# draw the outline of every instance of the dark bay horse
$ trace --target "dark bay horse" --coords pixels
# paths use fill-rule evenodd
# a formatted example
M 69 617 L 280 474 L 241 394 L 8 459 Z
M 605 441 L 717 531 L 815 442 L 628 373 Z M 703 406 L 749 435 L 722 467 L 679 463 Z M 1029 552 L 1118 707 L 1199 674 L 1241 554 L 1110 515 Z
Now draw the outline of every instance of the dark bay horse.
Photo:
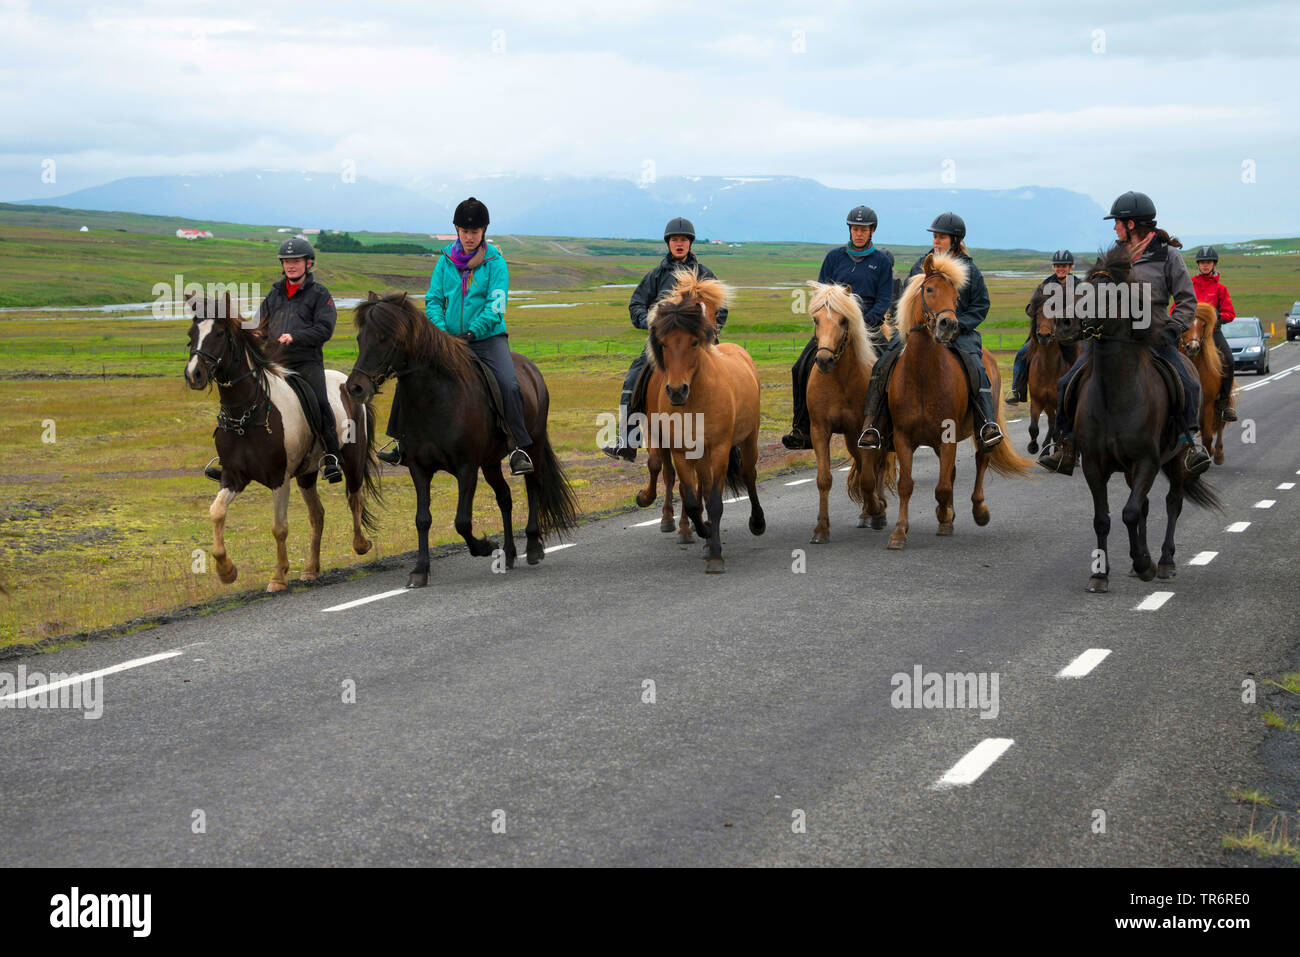
M 191 390 L 217 385 L 221 403 L 214 438 L 222 468 L 221 488 L 209 509 L 215 538 L 212 553 L 220 580 L 226 585 L 235 581 L 238 573 L 225 548 L 224 530 L 229 504 L 253 481 L 273 489 L 274 512 L 272 530 L 277 549 L 276 567 L 267 591 L 284 591 L 289 563 L 286 548 L 290 480 L 295 478 L 308 511 L 312 534 L 309 556 L 300 580 L 313 582 L 319 575 L 324 512 L 316 487 L 319 460 L 325 450 L 311 429 L 288 378 L 297 375 L 278 366 L 262 353 L 263 338 L 257 330 L 245 329 L 227 293 L 221 300 L 190 296 L 185 300 L 193 318 L 189 329 L 190 355 L 184 375 Z M 328 369 L 326 381 L 339 434 L 347 497 L 353 520 L 353 550 L 360 556 L 373 546 L 362 530 L 373 531 L 376 523 L 366 504 L 367 493 L 378 499 L 378 463 L 372 448 L 374 418 L 368 402 L 343 394 L 343 374 Z
M 388 376 L 395 375 L 401 383 L 403 399 L 399 415 L 403 451 L 417 495 L 418 561 L 408 580 L 408 587 L 425 587 L 429 577 L 430 481 L 437 471 L 446 471 L 456 477 L 459 494 L 454 526 L 474 556 L 491 556 L 497 543 L 474 536 L 472 529 L 473 500 L 479 471 L 494 491 L 502 516 L 506 566 L 513 569 L 517 553 L 512 526 L 512 497 L 500 463 L 508 451 L 506 434 L 498 428 L 487 390 L 468 345 L 437 327 L 402 292 L 377 296 L 374 292 L 355 309 L 359 356 L 346 384 L 347 391 L 356 401 L 369 400 Z M 544 537 L 574 529 L 577 503 L 547 436 L 549 394 L 540 371 L 528 357 L 511 353 L 523 396 L 525 424 L 535 444 L 534 471 L 525 477 L 528 502 L 526 558 L 530 566 L 544 559 Z
M 1058 397 L 1058 382 L 1072 363 L 1067 362 L 1062 353 L 1061 343 L 1056 339 L 1053 319 L 1048 317 L 1045 298 L 1039 298 L 1033 318 L 1034 330 L 1027 355 L 1029 369 L 1028 394 L 1030 400 L 1029 427 L 1030 441 L 1026 450 L 1032 454 L 1039 451 L 1039 415 L 1046 415 L 1048 430 L 1046 444 L 1053 446 L 1059 442 L 1056 425 Z
M 664 419 L 651 423 L 646 447 L 671 452 L 673 466 L 680 484 L 684 510 L 699 537 L 706 538 L 706 573 L 726 572 L 721 550 L 722 493 L 724 485 L 736 492 L 743 480 L 750 500 L 749 530 L 759 536 L 767 527 L 756 489 L 759 420 L 760 386 L 755 364 L 747 352 L 735 343 L 716 344 L 716 313 L 727 300 L 728 288 L 716 279 L 700 279 L 693 270 L 678 269 L 674 291 L 654 305 L 649 316 L 648 350 L 652 367 L 661 372 L 666 405 L 659 399 L 653 406 Z M 708 521 L 702 514 L 707 505 Z
M 817 457 L 818 518 L 810 543 L 821 544 L 829 541 L 828 495 L 833 483 L 829 444 L 834 435 L 842 435 L 853 462 L 847 477 L 847 488 L 851 501 L 862 506 L 856 527 L 883 529 L 886 523 L 885 487 L 896 489 L 896 454 L 860 449 L 855 441 L 863 426 L 863 412 L 871 371 L 877 357 L 858 300 L 845 286 L 808 282 L 812 292 L 808 305 L 818 343 L 814 360 L 816 371 L 809 378 L 806 403 L 810 418 L 811 441 Z M 893 331 L 885 326 L 886 337 Z
M 1092 287 L 1091 307 L 1068 310 L 1055 318 L 1057 336 L 1066 342 L 1081 336 L 1091 340 L 1089 363 L 1079 370 L 1075 408 L 1075 443 L 1094 502 L 1094 528 L 1097 543 L 1086 591 L 1097 593 L 1108 591 L 1110 562 L 1106 548 L 1111 524 L 1106 487 L 1112 474 L 1122 472 L 1131 491 L 1121 514 L 1128 530 L 1132 573 L 1143 581 L 1174 578 L 1176 572 L 1174 535 L 1185 497 L 1200 507 L 1223 510 L 1217 492 L 1200 477 L 1187 478 L 1179 445 L 1180 432 L 1171 420 L 1170 397 L 1149 345 L 1160 334 L 1167 316 L 1152 315 L 1149 322 L 1135 323 L 1127 314 L 1132 311 L 1102 304 L 1136 300 L 1139 293 L 1130 286 L 1131 263 L 1127 250 L 1118 246 L 1099 257 L 1084 282 Z M 1167 522 L 1158 568 L 1152 563 L 1147 544 L 1148 496 L 1157 474 L 1163 470 L 1170 484 L 1165 498 Z
M 1197 305 L 1193 320 L 1180 339 L 1180 347 L 1192 361 L 1200 379 L 1202 399 L 1199 420 L 1201 432 L 1208 451 L 1212 452 L 1215 464 L 1224 464 L 1223 434 L 1226 423 L 1218 413 L 1217 400 L 1223 376 L 1223 359 L 1213 337 L 1217 324 L 1217 309 L 1207 301 Z M 1232 403 L 1236 400 L 1231 396 L 1228 401 Z
M 915 449 L 924 445 L 933 448 L 940 458 L 939 476 L 935 492 L 939 536 L 952 535 L 955 513 L 952 506 L 956 469 L 956 442 L 974 435 L 973 415 L 966 376 L 960 360 L 947 344 L 959 333 L 955 310 L 960 291 L 968 281 L 968 271 L 963 261 L 945 254 L 931 254 L 924 261 L 924 271 L 910 278 L 896 309 L 900 333 L 905 343 L 888 386 L 888 404 L 893 423 L 895 448 L 899 463 L 899 516 L 888 546 L 891 550 L 904 548 L 909 528 L 908 507 L 914 486 L 912 467 Z M 972 497 L 974 521 L 981 527 L 991 520 L 983 489 L 984 474 L 990 465 L 1000 476 L 1026 476 L 1032 462 L 1017 455 L 1005 439 L 989 452 L 983 451 L 976 439 L 976 479 Z M 1001 403 L 1000 373 L 990 352 L 985 347 L 981 357 L 991 383 L 999 427 L 1006 433 L 1005 414 Z

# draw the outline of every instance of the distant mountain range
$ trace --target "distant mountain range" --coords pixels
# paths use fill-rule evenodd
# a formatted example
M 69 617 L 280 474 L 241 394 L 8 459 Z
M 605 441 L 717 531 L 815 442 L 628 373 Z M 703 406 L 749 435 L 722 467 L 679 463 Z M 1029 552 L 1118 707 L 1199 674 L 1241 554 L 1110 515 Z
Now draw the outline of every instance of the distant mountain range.
M 938 189 L 848 190 L 829 188 L 813 180 L 794 177 L 666 177 L 644 184 L 613 178 L 551 178 L 513 175 L 452 179 L 421 189 L 402 188 L 361 177 L 347 183 L 337 174 L 263 170 L 195 176 L 130 177 L 56 197 L 22 202 L 84 209 L 178 216 L 191 219 L 380 232 L 447 233 L 455 203 L 473 194 L 490 206 L 493 233 L 526 235 L 655 238 L 668 218 L 681 215 L 693 220 L 699 237 L 735 241 L 839 242 L 845 237 L 844 217 L 854 205 L 870 204 L 880 217 L 879 240 L 884 244 L 923 244 L 926 228 L 937 213 L 953 209 L 967 221 L 969 244 L 986 248 L 1050 250 L 1066 246 L 1089 252 L 1108 242 L 1103 210 L 1087 195 L 1059 188 L 1026 187 L 1010 190 Z

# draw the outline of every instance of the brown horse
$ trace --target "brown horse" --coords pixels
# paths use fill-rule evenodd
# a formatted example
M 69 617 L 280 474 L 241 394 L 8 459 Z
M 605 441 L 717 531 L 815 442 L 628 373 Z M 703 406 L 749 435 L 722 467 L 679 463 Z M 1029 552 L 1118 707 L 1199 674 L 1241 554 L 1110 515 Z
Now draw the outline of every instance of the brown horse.
M 756 488 L 760 386 L 755 364 L 746 351 L 735 343 L 716 344 L 716 312 L 727 300 L 728 288 L 716 279 L 701 280 L 693 270 L 678 269 L 674 292 L 654 305 L 649 316 L 648 354 L 652 366 L 661 373 L 667 406 L 660 400 L 646 403 L 660 415 L 651 421 L 646 438 L 647 448 L 671 451 L 673 469 L 680 480 L 684 511 L 698 535 L 708 540 L 705 549 L 706 573 L 725 572 L 721 548 L 722 491 L 725 484 L 736 493 L 743 478 L 751 506 L 749 530 L 760 536 L 766 527 Z M 707 503 L 708 521 L 702 515 Z
M 1200 429 L 1208 450 L 1212 452 L 1215 464 L 1224 464 L 1223 432 L 1226 424 L 1217 411 L 1216 402 L 1223 376 L 1223 358 L 1214 340 L 1214 334 L 1217 323 L 1217 311 L 1211 303 L 1198 303 L 1192 323 L 1181 335 L 1180 348 L 1191 359 L 1200 379 L 1201 389 Z M 1235 406 L 1235 395 L 1228 400 Z
M 185 369 L 186 383 L 196 390 L 217 384 L 220 402 L 214 439 L 222 467 L 221 488 L 209 509 L 214 535 L 212 553 L 221 582 L 228 585 L 236 580 L 238 572 L 225 547 L 224 529 L 229 503 L 253 481 L 273 489 L 274 514 L 272 528 L 277 550 L 276 568 L 266 590 L 284 591 L 289 564 L 286 547 L 290 480 L 295 478 L 307 507 L 312 533 L 309 555 L 300 580 L 313 582 L 319 575 L 324 512 L 316 487 L 319 460 L 325 450 L 313 433 L 289 378 L 296 375 L 265 358 L 259 330 L 245 329 L 227 293 L 222 300 L 191 296 L 185 300 L 193 318 L 189 330 L 190 356 Z M 372 449 L 374 416 L 368 402 L 355 401 L 343 392 L 343 374 L 329 369 L 325 375 L 340 440 L 342 466 L 353 523 L 353 550 L 360 556 L 373 546 L 362 530 L 374 530 L 375 522 L 364 501 L 367 492 L 378 499 L 378 463 Z
M 877 357 L 857 298 L 842 285 L 808 282 L 812 292 L 809 305 L 818 346 L 814 359 L 817 373 L 810 376 L 807 388 L 807 404 L 811 427 L 811 441 L 816 454 L 819 512 L 811 543 L 822 544 L 829 540 L 828 498 L 833 482 L 830 460 L 830 441 L 834 435 L 841 435 L 853 460 L 847 480 L 849 499 L 862 506 L 856 527 L 883 529 L 886 522 L 885 484 L 895 491 L 896 455 L 860 449 L 855 439 L 862 430 L 865 401 L 871 371 Z M 893 331 L 885 326 L 887 337 Z
M 887 547 L 894 550 L 904 548 L 909 528 L 908 508 L 914 485 L 912 470 L 914 450 L 922 445 L 935 449 L 940 459 L 939 478 L 936 488 L 938 535 L 952 535 L 955 515 L 952 506 L 957 441 L 973 435 L 974 428 L 968 386 L 961 361 L 946 344 L 959 333 L 955 310 L 961 289 L 968 282 L 968 271 L 963 261 L 947 255 L 930 253 L 924 261 L 924 270 L 910 279 L 898 305 L 899 331 L 905 343 L 888 386 L 888 404 L 893 423 L 894 444 L 900 467 L 898 520 Z M 1005 440 L 986 453 L 976 442 L 976 481 L 972 497 L 974 521 L 981 527 L 991 518 L 984 500 L 983 483 L 987 466 L 1006 477 L 1027 475 L 1032 461 L 1018 456 Z M 981 359 L 990 379 L 999 427 L 1006 433 L 1005 416 L 1001 403 L 1000 374 L 990 352 L 984 348 Z
M 1070 366 L 1063 356 L 1060 342 L 1055 337 L 1053 320 L 1046 315 L 1045 298 L 1039 298 L 1034 315 L 1034 334 L 1030 341 L 1027 357 L 1029 366 L 1028 392 L 1030 400 L 1029 429 L 1030 441 L 1026 450 L 1032 454 L 1039 451 L 1039 415 L 1045 413 L 1048 427 L 1047 444 L 1055 446 L 1059 439 L 1056 426 L 1058 383 Z

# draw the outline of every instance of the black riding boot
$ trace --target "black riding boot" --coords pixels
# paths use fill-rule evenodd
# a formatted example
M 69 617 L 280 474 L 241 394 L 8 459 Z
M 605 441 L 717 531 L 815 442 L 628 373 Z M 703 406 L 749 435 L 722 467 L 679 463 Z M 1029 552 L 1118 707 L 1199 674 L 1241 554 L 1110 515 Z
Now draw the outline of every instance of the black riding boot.
M 398 419 L 401 397 L 400 382 L 395 382 L 393 399 L 386 434 L 393 439 L 393 449 L 388 449 L 387 444 L 376 453 L 377 458 L 386 463 L 396 466 L 403 464 L 403 451 L 399 434 Z
M 783 436 L 781 441 L 785 448 L 792 450 L 804 450 L 813 448 L 810 437 L 810 419 L 806 403 L 807 392 L 812 362 L 817 350 L 817 340 L 814 336 L 806 346 L 792 368 L 793 400 L 793 426 L 791 432 Z
M 887 407 L 887 372 L 892 370 L 893 363 L 882 358 L 873 368 L 868 387 L 864 413 L 865 427 L 858 440 L 858 446 L 865 449 L 888 451 L 892 446 L 892 431 L 889 427 Z

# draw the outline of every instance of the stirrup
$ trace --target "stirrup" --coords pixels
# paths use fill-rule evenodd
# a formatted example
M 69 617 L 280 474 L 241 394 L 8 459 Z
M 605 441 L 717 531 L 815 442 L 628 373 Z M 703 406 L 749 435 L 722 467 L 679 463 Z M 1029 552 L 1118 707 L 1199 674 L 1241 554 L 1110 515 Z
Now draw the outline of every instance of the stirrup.
M 339 482 L 343 479 L 343 475 L 338 457 L 332 453 L 326 452 L 321 458 L 318 467 L 323 473 L 328 482 L 332 484 Z
M 395 466 L 403 464 L 403 454 L 399 439 L 391 439 L 376 452 L 376 457 L 381 461 Z M 394 446 L 390 452 L 389 446 Z
M 989 421 L 982 426 L 979 433 L 979 440 L 981 447 L 985 450 L 991 449 L 1003 441 L 1004 436 L 998 424 L 994 421 Z
M 512 475 L 524 475 L 532 473 L 534 469 L 532 461 L 525 450 L 521 448 L 516 448 L 510 455 L 509 463 Z
M 1220 406 L 1216 404 L 1216 413 L 1223 422 L 1234 422 L 1239 420 L 1235 410 L 1230 404 L 1226 403 Z
M 862 431 L 857 443 L 858 447 L 870 450 L 880 450 L 883 446 L 883 434 L 874 426 L 869 426 Z
M 781 443 L 786 449 L 794 451 L 812 449 L 811 438 L 796 426 L 788 433 L 781 438 Z
M 222 474 L 222 469 L 218 466 L 214 467 L 213 463 L 218 462 L 220 456 L 214 456 L 205 467 L 203 471 L 206 477 L 215 481 L 220 482 Z
M 635 462 L 637 455 L 637 449 L 629 446 L 613 445 L 602 447 L 601 451 L 611 459 L 629 462 Z
M 1013 389 L 1005 396 L 1004 403 L 1007 405 L 1017 405 L 1026 400 L 1020 393 Z

